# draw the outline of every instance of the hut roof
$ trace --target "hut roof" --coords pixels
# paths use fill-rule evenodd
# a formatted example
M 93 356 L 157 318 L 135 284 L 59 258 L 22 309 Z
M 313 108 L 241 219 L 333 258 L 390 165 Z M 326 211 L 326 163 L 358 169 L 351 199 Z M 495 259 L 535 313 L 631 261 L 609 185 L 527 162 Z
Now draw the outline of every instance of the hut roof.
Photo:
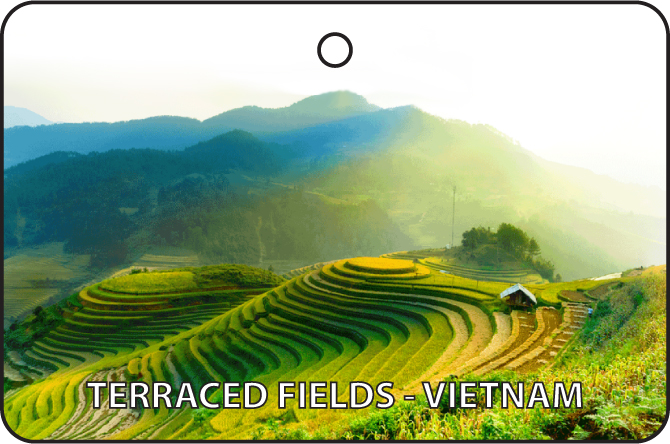
M 500 295 L 501 300 L 503 298 L 519 291 L 523 292 L 526 295 L 532 300 L 534 304 L 538 304 L 536 298 L 531 292 L 521 285 L 521 284 L 518 283 L 503 291 Z

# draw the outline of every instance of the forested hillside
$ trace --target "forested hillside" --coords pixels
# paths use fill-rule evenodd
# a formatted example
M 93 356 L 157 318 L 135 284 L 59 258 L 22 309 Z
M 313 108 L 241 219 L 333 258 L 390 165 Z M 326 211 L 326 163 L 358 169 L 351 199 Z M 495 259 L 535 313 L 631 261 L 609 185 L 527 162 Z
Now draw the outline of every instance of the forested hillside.
M 118 150 L 64 158 L 55 163 L 31 168 L 29 164 L 7 169 L 5 183 L 5 250 L 59 240 L 66 242 L 66 252 L 92 254 L 92 266 L 105 267 L 122 263 L 149 245 L 187 246 L 211 262 L 258 263 L 265 259 L 298 259 L 314 262 L 367 252 L 381 254 L 388 251 L 411 247 L 410 240 L 394 226 L 385 213 L 372 201 L 357 203 L 335 203 L 299 188 L 270 185 L 268 178 L 282 172 L 282 166 L 277 155 L 278 147 L 258 140 L 248 133 L 233 131 L 181 151 L 170 152 L 153 150 Z M 240 171 L 257 178 L 240 187 L 231 186 L 227 176 L 232 171 Z

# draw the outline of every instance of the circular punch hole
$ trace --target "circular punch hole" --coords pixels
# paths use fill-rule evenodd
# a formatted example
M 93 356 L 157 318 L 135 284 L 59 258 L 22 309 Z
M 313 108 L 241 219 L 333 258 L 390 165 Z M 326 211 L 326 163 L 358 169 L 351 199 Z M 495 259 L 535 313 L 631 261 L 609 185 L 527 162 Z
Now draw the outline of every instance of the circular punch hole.
M 318 44 L 317 49 L 317 54 L 321 62 L 325 65 L 331 68 L 339 68 L 347 64 L 350 60 L 352 56 L 353 52 L 353 46 L 351 42 L 348 37 L 341 33 L 337 32 L 331 32 L 322 37 Z M 345 60 L 340 63 L 336 64 L 330 63 L 324 59 L 321 49 L 324 42 L 331 37 L 340 37 L 347 43 L 348 47 L 348 54 Z

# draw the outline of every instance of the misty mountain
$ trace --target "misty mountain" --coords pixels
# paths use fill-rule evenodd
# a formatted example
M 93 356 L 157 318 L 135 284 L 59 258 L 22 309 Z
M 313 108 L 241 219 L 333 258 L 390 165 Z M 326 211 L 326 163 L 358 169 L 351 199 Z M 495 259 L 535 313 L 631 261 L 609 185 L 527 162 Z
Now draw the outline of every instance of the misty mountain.
M 10 106 L 4 106 L 4 129 L 19 126 L 27 126 L 32 127 L 40 125 L 49 125 L 54 123 L 36 113 L 25 108 Z
M 311 97 L 288 107 L 274 110 L 250 107 L 229 111 L 206 121 L 167 117 L 153 119 L 166 127 L 163 150 L 177 139 L 182 143 L 197 134 L 202 137 L 217 127 L 248 125 L 257 134 L 241 131 L 218 133 L 176 151 L 114 149 L 108 153 L 81 156 L 74 149 L 30 161 L 5 171 L 5 248 L 68 238 L 82 229 L 67 231 L 69 207 L 75 209 L 77 223 L 85 224 L 91 211 L 129 227 L 124 238 L 114 240 L 132 250 L 136 245 L 132 237 L 148 230 L 141 239 L 186 247 L 215 260 L 249 261 L 255 265 L 262 256 L 321 259 L 374 254 L 387 248 L 437 247 L 453 241 L 458 245 L 462 233 L 476 225 L 495 227 L 504 221 L 522 227 L 543 246 L 543 256 L 554 261 L 558 273 L 569 279 L 599 275 L 628 268 L 665 262 L 666 194 L 659 189 L 625 184 L 583 169 L 550 162 L 536 156 L 493 127 L 440 119 L 411 106 L 380 110 L 353 93 L 339 92 Z M 89 138 L 88 150 L 104 151 L 115 143 L 93 131 L 100 139 Z M 117 123 L 119 140 L 131 140 L 127 129 L 144 121 Z M 134 208 L 132 215 L 118 216 L 119 208 Z M 452 223 L 454 186 L 456 190 L 455 227 Z M 87 241 L 74 242 L 75 247 L 97 239 L 93 232 Z M 72 134 L 83 134 L 85 123 Z
M 354 116 L 367 114 L 379 110 L 380 108 L 367 102 L 363 97 L 347 91 L 337 91 L 309 97 L 283 108 L 269 109 L 252 106 L 248 106 L 228 111 L 203 121 L 203 126 L 219 128 L 224 127 L 242 129 L 246 131 L 264 133 L 290 130 L 307 127 Z
M 75 152 L 81 154 L 87 154 L 94 151 L 102 152 L 114 149 L 151 148 L 168 150 L 179 149 L 215 135 L 212 130 L 207 131 L 201 127 L 201 122 L 196 119 L 168 116 L 161 116 L 146 119 L 112 123 L 66 123 L 46 126 L 9 128 L 4 131 L 4 146 L 5 168 L 58 151 Z
M 458 120 L 447 121 L 424 112 L 413 106 L 403 106 L 352 117 L 296 130 L 258 135 L 263 140 L 289 146 L 287 150 L 293 157 L 303 161 L 309 160 L 314 168 L 328 168 L 345 159 L 374 154 L 408 155 L 414 164 L 419 159 L 425 159 L 427 164 L 419 168 L 423 171 L 433 171 L 438 175 L 448 175 L 450 183 L 457 185 L 471 197 L 489 200 L 531 200 L 535 198 L 563 201 L 575 201 L 588 206 L 617 211 L 664 217 L 666 212 L 665 192 L 657 188 L 619 182 L 607 176 L 596 174 L 586 169 L 552 162 L 541 158 L 513 142 L 511 138 L 487 125 L 474 125 Z
M 358 116 L 354 116 L 310 127 L 261 135 L 259 137 L 264 140 L 291 146 L 295 157 L 301 158 L 306 157 L 310 158 L 328 156 L 350 152 L 354 155 L 386 147 L 416 138 L 423 129 L 421 122 L 415 119 L 416 108 L 412 106 L 404 106 L 390 109 L 384 109 Z
M 58 151 L 75 152 L 83 155 L 94 151 L 102 152 L 114 149 L 147 148 L 166 150 L 182 149 L 234 129 L 239 129 L 252 132 L 294 129 L 375 111 L 379 108 L 370 104 L 361 96 L 342 91 L 310 97 L 285 108 L 267 109 L 256 107 L 245 107 L 229 111 L 201 122 L 196 119 L 172 116 L 161 116 L 144 119 L 110 123 L 71 123 L 34 127 L 15 127 L 4 130 L 4 152 L 5 168 Z
M 337 199 L 355 201 L 358 195 L 374 199 L 388 212 L 394 222 L 422 248 L 450 243 L 453 187 L 457 188 L 456 239 L 458 244 L 461 232 L 479 224 L 494 227 L 505 221 L 528 227 L 531 234 L 540 239 L 562 274 L 571 278 L 584 277 L 641 264 L 662 263 L 665 259 L 666 244 L 665 193 L 661 189 L 621 183 L 582 168 L 563 165 L 541 159 L 492 127 L 453 120 L 447 121 L 428 114 L 414 107 L 401 107 L 299 130 L 264 136 L 268 140 L 300 146 L 299 152 L 311 160 L 304 161 L 307 187 Z

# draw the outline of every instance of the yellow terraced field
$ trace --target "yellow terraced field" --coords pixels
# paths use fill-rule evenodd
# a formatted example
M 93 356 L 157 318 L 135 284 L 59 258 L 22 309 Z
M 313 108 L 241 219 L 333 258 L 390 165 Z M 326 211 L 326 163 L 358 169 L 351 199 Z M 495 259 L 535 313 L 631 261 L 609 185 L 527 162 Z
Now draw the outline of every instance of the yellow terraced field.
M 346 260 L 346 266 L 354 270 L 379 274 L 400 274 L 407 273 L 417 270 L 412 262 L 413 261 L 405 260 L 368 257 L 362 257 Z

